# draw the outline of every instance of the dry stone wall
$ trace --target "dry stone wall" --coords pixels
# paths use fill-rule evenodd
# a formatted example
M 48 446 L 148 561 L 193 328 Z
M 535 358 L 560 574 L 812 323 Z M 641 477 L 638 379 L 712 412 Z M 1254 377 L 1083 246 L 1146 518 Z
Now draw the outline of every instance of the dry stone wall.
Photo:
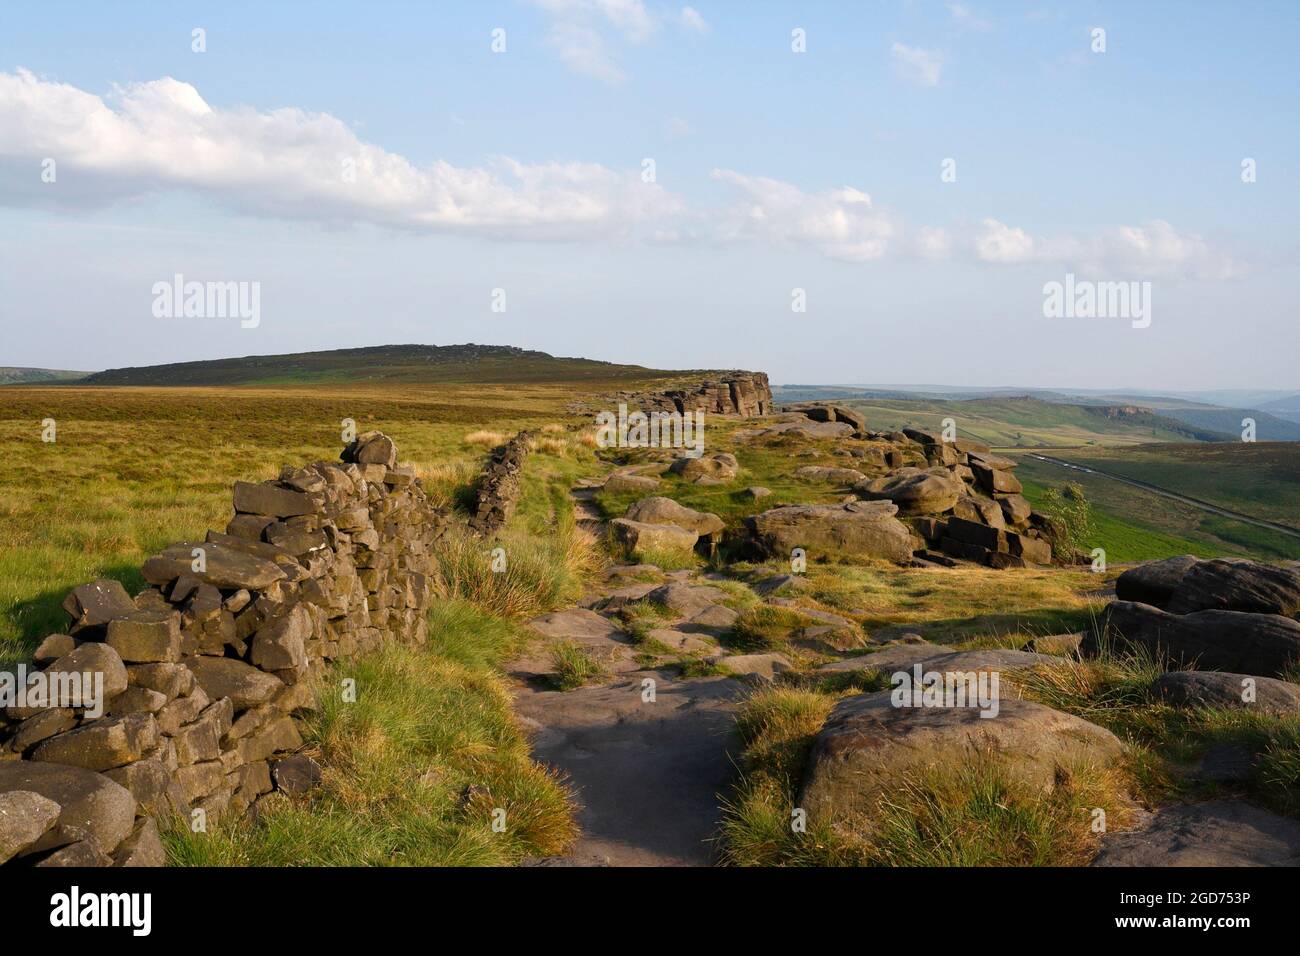
M 314 767 L 304 758 L 287 757 L 302 746 L 297 718 L 317 706 L 312 686 L 328 662 L 376 648 L 385 641 L 423 642 L 434 567 L 432 551 L 448 516 L 430 505 L 412 468 L 398 465 L 393 440 L 374 431 L 357 438 L 336 461 L 284 469 L 277 480 L 234 485 L 234 515 L 223 532 L 170 546 L 144 563 L 141 573 L 149 586 L 133 597 L 117 581 L 103 580 L 77 587 L 66 599 L 67 633 L 48 636 L 33 658 L 45 680 L 80 673 L 103 676 L 104 713 L 96 718 L 65 700 L 7 708 L 0 717 L 0 865 L 159 865 L 164 861 L 156 819 L 172 813 L 207 822 L 248 811 L 263 793 L 309 783 Z
M 493 451 L 478 486 L 475 511 L 468 523 L 471 530 L 482 537 L 492 534 L 505 525 L 518 501 L 521 492 L 520 477 L 524 461 L 531 448 L 531 433 L 522 430 L 508 442 Z

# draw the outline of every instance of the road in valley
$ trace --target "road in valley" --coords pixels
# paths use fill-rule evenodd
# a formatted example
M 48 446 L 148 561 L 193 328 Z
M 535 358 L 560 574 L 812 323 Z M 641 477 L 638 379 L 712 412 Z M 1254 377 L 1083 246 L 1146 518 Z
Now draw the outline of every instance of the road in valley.
M 1225 508 L 1142 481 L 1051 456 L 1024 452 L 1028 457 L 1064 468 L 1103 477 L 1133 486 L 1161 496 L 1187 504 L 1201 510 L 1277 532 L 1300 539 L 1300 530 L 1277 523 Z

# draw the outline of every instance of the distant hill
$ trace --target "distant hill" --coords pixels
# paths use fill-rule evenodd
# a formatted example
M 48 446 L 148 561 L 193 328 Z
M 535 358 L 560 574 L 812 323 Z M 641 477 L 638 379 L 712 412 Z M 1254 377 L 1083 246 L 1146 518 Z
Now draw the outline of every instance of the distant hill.
M 840 399 L 847 405 L 862 412 L 873 430 L 893 430 L 907 425 L 941 429 L 943 418 L 953 418 L 959 436 L 981 440 L 1000 448 L 1056 448 L 1095 445 L 1122 445 L 1154 442 L 1227 441 L 1230 436 L 1213 430 L 1198 428 L 1135 405 L 1072 404 L 1021 395 L 991 398 L 865 398 L 856 396 Z M 833 397 L 816 395 L 792 399 L 787 397 L 793 390 L 782 388 L 776 400 L 781 402 Z
M 80 379 L 91 373 L 78 371 L 17 367 L 0 367 L 0 385 L 68 381 Z
M 466 344 L 447 346 L 416 345 L 412 344 L 246 357 L 107 370 L 89 375 L 79 384 L 111 386 L 206 386 L 306 384 L 340 382 L 442 383 L 463 382 L 514 383 L 615 380 L 628 377 L 647 379 L 679 374 L 586 359 L 555 357 L 546 353 L 507 346 Z
M 1243 417 L 1255 419 L 1257 441 L 1300 441 L 1300 395 L 1268 402 L 1258 407 L 1215 405 L 1185 397 L 1142 392 L 1118 392 L 993 388 L 953 388 L 929 385 L 907 386 L 822 386 L 790 385 L 773 389 L 776 402 L 794 402 L 838 398 L 937 401 L 1031 399 L 1047 403 L 1099 408 L 1133 406 L 1145 409 L 1166 420 L 1165 425 L 1153 424 L 1184 437 L 1163 439 L 1209 441 L 1239 440 Z
M 1260 404 L 1260 409 L 1291 422 L 1300 423 L 1300 393 Z

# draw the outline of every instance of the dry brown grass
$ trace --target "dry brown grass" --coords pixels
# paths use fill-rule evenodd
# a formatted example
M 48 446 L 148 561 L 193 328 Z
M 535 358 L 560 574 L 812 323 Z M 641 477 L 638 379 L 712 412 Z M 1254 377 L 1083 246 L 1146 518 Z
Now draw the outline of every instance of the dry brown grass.
M 463 439 L 463 444 L 493 448 L 505 443 L 507 437 L 501 432 L 481 429 L 466 434 Z

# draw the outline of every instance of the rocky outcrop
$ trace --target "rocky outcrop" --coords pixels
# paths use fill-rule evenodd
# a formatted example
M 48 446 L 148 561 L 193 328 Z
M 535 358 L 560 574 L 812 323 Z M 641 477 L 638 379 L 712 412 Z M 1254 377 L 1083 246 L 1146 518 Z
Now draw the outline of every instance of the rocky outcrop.
M 724 529 L 724 523 L 718 515 L 694 510 L 681 505 L 669 498 L 656 496 L 643 499 L 628 507 L 625 517 L 630 520 L 650 524 L 673 525 L 692 532 L 699 536 L 709 536 L 718 534 Z
M 643 393 L 620 393 L 618 399 L 645 412 L 689 413 L 699 411 L 709 414 L 757 417 L 768 415 L 772 410 L 772 395 L 766 372 L 735 371 L 724 374 L 720 379 L 703 381 L 696 386 Z
M 1116 579 L 1116 595 L 1119 600 L 1144 603 L 1164 609 L 1184 575 L 1199 559 L 1189 554 L 1145 563 L 1125 571 Z
M 896 518 L 897 506 L 887 501 L 868 502 L 856 501 L 837 505 L 794 505 L 779 507 L 745 519 L 745 524 L 752 542 L 763 557 L 788 560 L 793 549 L 802 547 L 810 558 L 876 558 L 905 564 L 913 554 L 911 536 L 906 526 Z
M 118 583 L 105 580 L 75 588 L 64 603 L 69 633 L 48 636 L 34 657 L 46 676 L 102 678 L 104 715 L 92 716 L 95 700 L 63 700 L 7 709 L 0 721 L 0 802 L 10 793 L 33 793 L 59 806 L 57 822 L 19 848 L 40 825 L 41 805 L 17 796 L 27 822 L 4 837 L 17 862 L 66 865 L 157 865 L 163 858 L 154 816 L 202 812 L 207 820 L 243 813 L 272 786 L 271 760 L 302 745 L 295 717 L 315 707 L 311 686 L 328 662 L 376 648 L 385 640 L 423 641 L 434 570 L 432 550 L 447 517 L 429 504 L 412 468 L 397 465 L 394 443 L 381 433 L 367 433 L 345 448 L 340 461 L 284 469 L 275 481 L 236 484 L 235 513 L 223 531 L 166 548 L 145 562 L 141 573 L 150 586 L 132 598 Z
M 1085 652 L 1095 652 L 1103 640 L 1141 645 L 1154 654 L 1178 665 L 1254 675 L 1278 676 L 1300 658 L 1300 623 L 1290 618 L 1272 614 L 1254 614 L 1236 611 L 1210 610 L 1178 615 L 1138 602 L 1117 601 L 1109 605 L 1084 647 Z
M 493 534 L 506 524 L 516 505 L 521 494 L 520 477 L 525 459 L 531 448 L 531 434 L 522 430 L 508 442 L 493 451 L 477 488 L 475 511 L 468 523 L 471 531 L 482 536 Z
M 894 502 L 902 515 L 927 515 L 940 514 L 953 508 L 964 491 L 963 484 L 944 469 L 925 470 L 913 468 L 902 468 L 884 477 L 858 482 L 853 489 L 865 500 L 888 500 Z
M 1292 616 L 1300 609 L 1300 570 L 1274 566 L 1253 561 L 1216 559 L 1196 562 L 1187 569 L 1170 596 L 1167 607 L 1170 612 L 1179 614 L 1212 609 Z
M 1236 559 L 1200 560 L 1188 554 L 1142 565 L 1125 571 L 1115 583 L 1118 600 L 1109 605 L 1097 625 L 1088 633 L 1081 649 L 1094 654 L 1106 641 L 1141 645 L 1176 665 L 1266 677 L 1280 676 L 1300 659 L 1300 624 L 1294 617 L 1300 610 L 1300 568 Z

